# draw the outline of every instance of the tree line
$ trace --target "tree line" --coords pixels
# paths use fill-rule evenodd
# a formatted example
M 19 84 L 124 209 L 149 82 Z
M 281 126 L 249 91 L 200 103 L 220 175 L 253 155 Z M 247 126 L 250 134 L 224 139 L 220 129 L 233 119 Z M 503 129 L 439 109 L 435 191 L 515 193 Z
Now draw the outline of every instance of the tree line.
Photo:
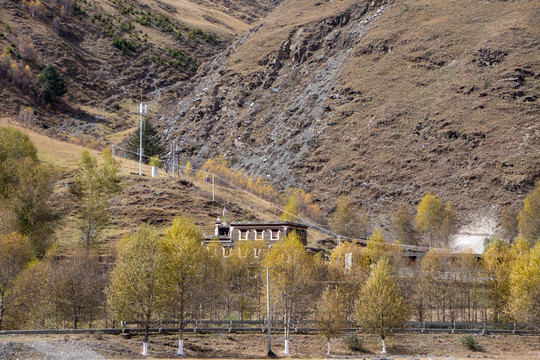
M 36 149 L 26 135 L 12 129 L 0 127 L 0 231 L 0 329 L 11 328 L 116 327 L 119 320 L 136 321 L 148 331 L 151 325 L 162 320 L 175 321 L 179 327 L 178 353 L 183 354 L 183 330 L 194 319 L 220 320 L 227 319 L 264 319 L 266 315 L 266 268 L 270 268 L 270 299 L 273 321 L 283 324 L 288 350 L 291 325 L 297 320 L 318 319 L 318 327 L 327 339 L 338 336 L 345 320 L 358 322 L 364 331 L 379 335 L 384 349 L 384 339 L 406 321 L 517 321 L 540 327 L 540 185 L 523 201 L 523 209 L 516 215 L 514 240 L 490 239 L 480 257 L 470 251 L 456 253 L 445 247 L 432 247 L 423 258 L 412 261 L 404 252 L 399 241 L 388 242 L 378 227 L 370 235 L 365 247 L 353 241 L 342 241 L 332 251 L 328 259 L 308 254 L 294 233 L 269 248 L 258 242 L 245 241 L 226 256 L 217 240 L 202 247 L 202 234 L 188 217 L 177 217 L 169 228 L 161 229 L 146 225 L 123 237 L 117 245 L 114 264 L 97 255 L 95 248 L 107 218 L 107 201 L 120 190 L 117 164 L 106 151 L 101 162 L 84 152 L 68 191 L 78 202 L 81 246 L 75 247 L 67 254 L 50 242 L 54 228 L 54 212 L 49 208 L 55 180 L 54 171 L 38 162 Z M 436 241 L 454 215 L 450 205 L 430 194 L 420 202 L 415 220 L 415 232 L 425 214 L 436 209 L 439 215 L 427 216 L 425 229 L 423 235 Z M 438 206 L 422 204 L 428 200 Z
M 148 329 L 159 321 L 174 321 L 180 328 L 178 354 L 183 354 L 183 330 L 194 319 L 264 319 L 266 315 L 266 291 L 265 268 L 270 268 L 270 300 L 273 319 L 285 328 L 285 348 L 288 352 L 291 325 L 297 320 L 316 319 L 322 334 L 329 339 L 338 336 L 346 320 L 357 322 L 364 331 L 380 336 L 384 350 L 386 337 L 409 320 L 428 321 L 493 321 L 497 322 L 518 321 L 539 327 L 540 241 L 533 245 L 521 237 L 511 246 L 501 240 L 492 240 L 480 260 L 470 252 L 455 254 L 446 249 L 432 249 L 418 262 L 411 262 L 399 246 L 385 242 L 380 231 L 375 231 L 364 248 L 352 242 L 342 242 L 333 252 L 329 260 L 308 254 L 294 232 L 269 249 L 253 241 L 246 241 L 225 257 L 219 243 L 215 240 L 205 247 L 201 245 L 202 235 L 190 218 L 179 217 L 162 233 L 156 228 L 146 225 L 123 237 L 118 244 L 116 265 L 103 264 L 91 251 L 82 250 L 65 258 L 56 254 L 54 245 L 42 260 L 32 259 L 27 238 L 13 233 L 0 236 L 0 244 L 4 250 L 0 258 L 0 294 L 5 305 L 2 318 L 6 328 L 43 328 L 115 326 L 119 320 L 136 321 L 146 330 L 144 344 L 148 343 Z

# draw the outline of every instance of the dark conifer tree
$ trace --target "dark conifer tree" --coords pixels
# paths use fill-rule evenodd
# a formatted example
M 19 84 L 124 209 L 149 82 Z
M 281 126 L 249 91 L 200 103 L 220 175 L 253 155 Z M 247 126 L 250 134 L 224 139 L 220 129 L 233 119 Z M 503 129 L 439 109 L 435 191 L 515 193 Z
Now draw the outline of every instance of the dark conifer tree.
M 62 77 L 58 72 L 55 67 L 51 65 L 47 65 L 47 67 L 43 70 L 39 76 L 36 84 L 33 89 L 33 90 L 43 101 L 52 102 L 56 100 L 56 98 L 62 95 L 67 91 L 65 83 Z
M 160 157 L 164 154 L 165 148 L 161 136 L 148 119 L 144 119 L 143 122 L 142 143 L 143 151 L 143 162 L 148 163 L 151 157 L 155 156 Z M 128 158 L 135 160 L 139 159 L 140 134 L 138 129 L 129 137 L 126 148 L 130 151 L 126 154 Z

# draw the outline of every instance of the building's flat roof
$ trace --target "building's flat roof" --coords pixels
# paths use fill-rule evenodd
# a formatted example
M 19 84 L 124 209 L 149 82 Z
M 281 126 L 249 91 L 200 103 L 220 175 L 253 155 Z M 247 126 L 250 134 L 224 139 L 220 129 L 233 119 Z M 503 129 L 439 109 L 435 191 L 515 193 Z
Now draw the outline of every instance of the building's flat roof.
M 207 235 L 205 234 L 204 236 L 205 240 L 211 239 L 210 240 L 214 239 L 223 240 L 230 240 L 230 236 L 226 235 L 218 235 L 220 236 L 212 235 Z
M 308 228 L 308 226 L 303 224 L 287 221 L 272 221 L 264 222 L 258 221 L 260 222 L 231 222 L 230 225 L 233 226 L 252 226 L 250 227 L 259 226 L 289 226 L 303 228 Z

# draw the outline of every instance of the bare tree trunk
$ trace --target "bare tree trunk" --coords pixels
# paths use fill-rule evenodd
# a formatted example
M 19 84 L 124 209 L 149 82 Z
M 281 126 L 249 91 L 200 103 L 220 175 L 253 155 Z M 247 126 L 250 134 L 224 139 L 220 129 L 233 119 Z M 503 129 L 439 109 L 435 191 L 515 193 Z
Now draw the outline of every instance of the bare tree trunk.
M 327 354 L 325 354 L 329 356 L 331 355 L 330 350 L 330 338 L 328 338 L 327 341 Z
M 243 320 L 243 309 L 244 305 L 243 294 L 243 288 L 241 284 L 239 284 L 240 290 L 240 296 L 239 313 L 239 320 Z
M 0 296 L 0 330 L 3 330 L 3 320 L 5 308 L 4 307 L 4 293 L 1 293 Z
M 467 289 L 467 321 L 470 322 L 471 320 L 471 301 L 470 290 Z
M 185 356 L 184 351 L 184 336 L 183 332 L 185 324 L 183 323 L 185 322 L 184 311 L 185 304 L 184 303 L 184 293 L 181 289 L 180 300 L 180 310 L 179 335 L 179 339 L 178 350 L 177 355 L 181 356 Z
M 77 329 L 78 323 L 78 316 L 76 306 L 73 306 L 73 315 L 74 329 Z
M 184 334 L 183 327 L 181 324 L 179 331 L 179 340 L 178 353 L 176 353 L 180 356 L 185 356 L 184 349 Z
M 147 321 L 145 325 L 145 333 L 143 343 L 143 350 L 142 354 L 143 356 L 147 356 L 148 352 L 148 348 L 149 330 L 149 321 Z
M 231 302 L 230 289 L 227 289 L 227 295 L 226 299 L 227 305 L 227 317 L 230 317 L 230 304 Z
M 287 305 L 286 307 L 285 314 L 284 313 L 285 329 L 285 337 L 284 352 L 285 356 L 290 354 L 289 348 L 289 344 L 290 324 L 290 310 Z
M 422 291 L 423 290 L 419 289 L 419 301 L 417 306 L 418 316 L 418 321 L 422 322 L 423 320 L 423 298 Z

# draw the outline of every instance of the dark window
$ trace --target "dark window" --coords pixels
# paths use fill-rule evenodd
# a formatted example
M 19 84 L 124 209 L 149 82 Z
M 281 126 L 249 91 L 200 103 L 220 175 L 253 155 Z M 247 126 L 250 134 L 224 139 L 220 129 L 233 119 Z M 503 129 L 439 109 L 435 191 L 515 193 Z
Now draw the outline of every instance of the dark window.
M 258 240 L 263 240 L 264 238 L 263 236 L 264 230 L 256 230 L 256 235 L 255 239 Z
M 240 240 L 247 240 L 248 238 L 247 234 L 248 234 L 247 230 L 240 230 Z

